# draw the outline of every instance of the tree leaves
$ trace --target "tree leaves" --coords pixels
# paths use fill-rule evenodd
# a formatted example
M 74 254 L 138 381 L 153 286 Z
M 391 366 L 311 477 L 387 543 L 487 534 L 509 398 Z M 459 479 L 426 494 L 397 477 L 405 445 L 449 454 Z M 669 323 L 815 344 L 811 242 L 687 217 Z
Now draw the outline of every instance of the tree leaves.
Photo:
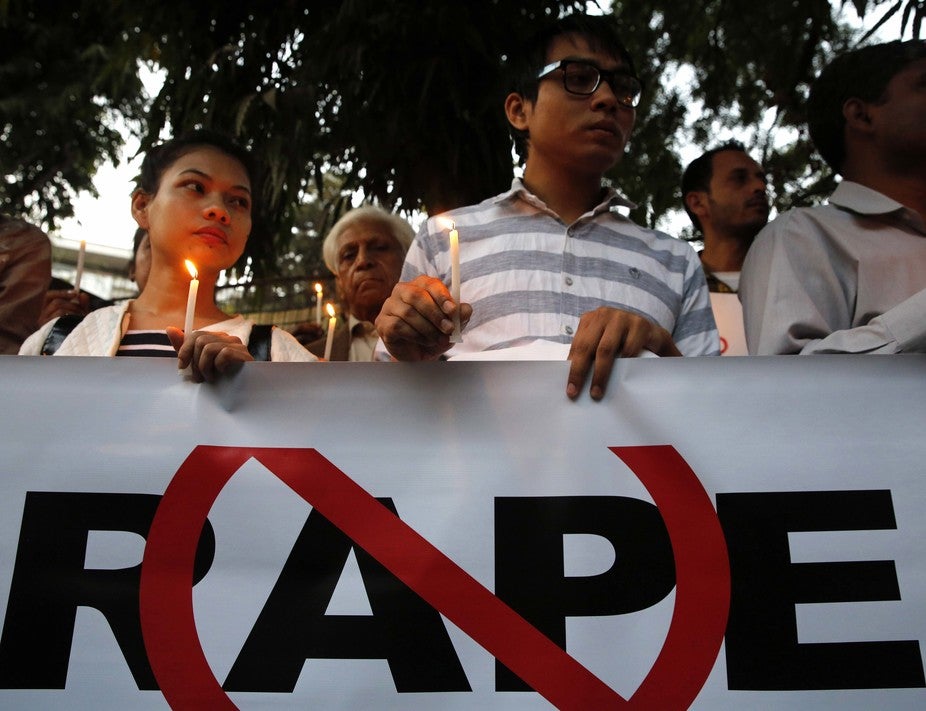
M 542 18 L 585 7 L 585 2 L 476 0 L 466 3 L 380 2 L 372 0 L 285 0 L 266 7 L 206 1 L 196 4 L 25 1 L 0 4 L 0 158 L 6 180 L 0 182 L 0 207 L 52 223 L 70 214 L 76 192 L 92 189 L 91 177 L 104 157 L 114 157 L 123 139 L 114 128 L 118 120 L 141 132 L 142 151 L 163 136 L 202 126 L 226 132 L 250 147 L 261 160 L 255 186 L 258 206 L 247 256 L 256 275 L 280 272 L 279 255 L 291 253 L 296 234 L 317 233 L 336 218 L 355 190 L 395 209 L 438 211 L 481 200 L 508 187 L 512 173 L 511 149 L 502 112 L 501 61 Z M 692 144 L 707 148 L 731 133 L 742 136 L 768 167 L 780 207 L 814 200 L 833 184 L 802 131 L 808 84 L 830 56 L 853 45 L 853 36 L 828 0 L 758 3 L 753 0 L 615 0 L 612 5 L 648 88 L 628 153 L 611 177 L 640 207 L 634 217 L 651 226 L 680 206 L 681 147 Z M 902 14 L 903 22 L 919 33 L 925 13 L 923 0 L 849 0 L 858 13 Z M 149 102 L 144 99 L 138 75 L 141 63 L 155 62 L 166 77 L 160 93 Z M 318 243 L 308 240 L 299 247 L 314 250 Z

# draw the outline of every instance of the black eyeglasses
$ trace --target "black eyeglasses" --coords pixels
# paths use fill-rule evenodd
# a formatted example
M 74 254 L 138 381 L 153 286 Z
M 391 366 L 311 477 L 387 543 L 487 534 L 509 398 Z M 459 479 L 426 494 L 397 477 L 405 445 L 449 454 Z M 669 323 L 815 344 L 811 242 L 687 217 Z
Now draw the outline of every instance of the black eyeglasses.
M 604 71 L 595 65 L 588 62 L 575 60 L 560 60 L 542 67 L 537 76 L 538 81 L 557 70 L 562 69 L 563 84 L 566 91 L 573 94 L 587 96 L 595 93 L 603 80 L 607 82 L 618 101 L 623 105 L 632 108 L 637 106 L 642 92 L 642 86 L 639 80 L 625 71 Z

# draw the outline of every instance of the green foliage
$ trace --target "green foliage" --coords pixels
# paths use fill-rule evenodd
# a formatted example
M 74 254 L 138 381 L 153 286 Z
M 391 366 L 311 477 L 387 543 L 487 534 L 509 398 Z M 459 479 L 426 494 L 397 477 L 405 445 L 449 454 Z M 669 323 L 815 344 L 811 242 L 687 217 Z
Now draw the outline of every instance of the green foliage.
M 245 3 L 128 3 L 118 0 L 59 3 L 49 0 L 0 1 L 0 158 L 4 171 L 0 199 L 4 211 L 25 213 L 52 224 L 70 214 L 75 193 L 92 189 L 92 175 L 104 159 L 114 157 L 123 139 L 113 126 L 124 121 L 141 137 L 143 150 L 162 137 L 200 126 L 225 131 L 252 148 L 261 161 L 254 187 L 258 198 L 254 231 L 238 272 L 257 276 L 290 272 L 301 249 L 317 268 L 318 235 L 344 210 L 356 189 L 391 209 L 434 212 L 477 201 L 506 188 L 512 175 L 510 145 L 501 109 L 500 64 L 522 34 L 530 33 L 539 19 L 586 6 L 584 2 L 475 0 L 466 3 L 378 2 L 371 0 L 287 0 L 260 7 Z M 814 200 L 833 186 L 801 130 L 808 83 L 828 58 L 855 41 L 829 0 L 759 3 L 748 0 L 614 0 L 629 50 L 636 57 L 647 88 L 628 155 L 611 177 L 640 206 L 634 217 L 651 225 L 680 206 L 681 148 L 692 144 L 707 147 L 737 132 L 769 168 L 779 208 Z M 901 13 L 910 28 L 919 34 L 923 17 L 922 0 L 847 0 L 859 14 Z M 142 63 L 161 70 L 166 80 L 157 96 L 147 102 L 138 78 Z
M 809 83 L 830 56 L 849 47 L 852 37 L 847 28 L 839 23 L 828 0 L 809 0 L 799 3 L 756 3 L 751 0 L 700 0 L 684 3 L 615 1 L 615 14 L 620 18 L 631 55 L 642 57 L 648 100 L 638 111 L 638 122 L 630 152 L 615 172 L 615 179 L 641 206 L 633 217 L 651 225 L 668 212 L 681 209 L 680 184 L 683 167 L 675 157 L 683 143 L 707 149 L 727 140 L 734 132 L 766 166 L 779 209 L 811 201 L 832 189 L 832 177 L 803 168 L 808 165 L 821 166 L 801 129 Z
M 921 37 L 924 21 L 926 21 L 926 2 L 922 0 L 875 0 L 870 4 L 875 5 L 885 4 L 889 5 L 880 17 L 864 35 L 862 41 L 869 39 L 889 20 L 899 12 L 902 12 L 900 20 L 901 34 L 903 34 L 909 26 L 914 37 Z M 860 16 L 864 16 L 869 8 L 868 0 L 852 0 L 853 5 Z
M 331 215 L 335 212 L 339 214 L 349 207 L 349 195 L 345 195 L 343 189 L 343 177 L 329 171 L 322 179 L 317 195 L 313 195 L 295 208 L 295 226 L 284 249 L 276 258 L 274 268 L 267 276 L 254 278 L 248 265 L 228 273 L 229 285 L 219 289 L 219 297 L 226 309 L 233 312 L 252 313 L 267 310 L 279 311 L 304 308 L 314 302 L 315 296 L 312 286 L 317 282 L 323 282 L 325 293 L 331 295 L 335 293 L 334 278 L 322 259 L 321 246 L 330 226 Z
M 123 138 L 113 127 L 112 112 L 138 115 L 141 109 L 141 86 L 121 40 L 121 28 L 110 17 L 105 3 L 83 3 L 29 2 L 5 8 L 10 15 L 0 17 L 0 161 L 4 178 L 0 185 L 0 210 L 52 223 L 73 213 L 71 199 L 80 191 L 93 191 L 92 177 L 105 159 L 116 160 Z
M 556 14 L 580 2 L 534 2 L 531 12 L 518 4 L 481 0 L 465 3 L 378 2 L 355 0 L 349 2 L 281 3 L 270 13 L 238 12 L 235 5 L 215 14 L 211 5 L 185 7 L 182 13 L 168 13 L 158 5 L 147 6 L 138 22 L 168 79 L 150 111 L 149 140 L 167 126 L 175 133 L 198 125 L 224 130 L 244 139 L 265 162 L 258 183 L 262 201 L 248 253 L 258 274 L 268 269 L 286 245 L 299 216 L 293 208 L 318 188 L 321 174 L 336 168 L 344 177 L 341 197 L 328 211 L 333 219 L 344 205 L 344 196 L 359 189 L 391 209 L 439 211 L 482 199 L 508 186 L 513 170 L 498 84 L 500 59 L 514 39 L 511 27 L 530 28 L 536 15 Z

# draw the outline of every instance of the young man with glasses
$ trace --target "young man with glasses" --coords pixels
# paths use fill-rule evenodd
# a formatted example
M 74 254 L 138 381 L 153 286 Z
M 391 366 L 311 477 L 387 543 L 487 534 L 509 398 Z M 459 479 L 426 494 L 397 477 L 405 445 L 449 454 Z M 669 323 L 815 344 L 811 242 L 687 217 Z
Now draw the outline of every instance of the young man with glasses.
M 512 84 L 503 106 L 519 153 L 526 161 L 523 178 L 514 180 L 511 190 L 482 203 L 427 220 L 408 254 L 400 283 L 382 309 L 376 325 L 387 349 L 398 360 L 424 360 L 522 346 L 540 341 L 561 344 L 571 363 L 566 395 L 577 398 L 591 372 L 590 396 L 602 398 L 616 357 L 634 357 L 646 349 L 658 355 L 718 355 L 719 343 L 704 277 L 695 252 L 688 244 L 637 225 L 614 209 L 633 205 L 602 182 L 604 174 L 619 161 L 630 136 L 642 88 L 631 59 L 619 39 L 614 18 L 574 15 L 561 19 L 526 45 L 512 60 Z M 451 220 L 460 235 L 461 303 L 454 303 L 446 286 L 452 280 L 448 234 Z M 456 315 L 466 323 L 462 343 L 449 343 Z

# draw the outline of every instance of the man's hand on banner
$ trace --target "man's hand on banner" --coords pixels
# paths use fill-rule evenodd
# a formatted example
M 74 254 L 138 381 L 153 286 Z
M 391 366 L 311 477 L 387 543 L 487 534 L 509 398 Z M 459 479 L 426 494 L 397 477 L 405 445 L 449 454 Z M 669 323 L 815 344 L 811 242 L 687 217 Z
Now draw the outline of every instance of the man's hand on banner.
M 616 357 L 636 357 L 646 349 L 659 356 L 682 356 L 669 332 L 645 318 L 634 313 L 607 307 L 600 307 L 582 315 L 568 357 L 571 363 L 567 384 L 567 396 L 571 399 L 577 398 L 591 369 L 592 377 L 589 393 L 594 400 L 602 400 Z

